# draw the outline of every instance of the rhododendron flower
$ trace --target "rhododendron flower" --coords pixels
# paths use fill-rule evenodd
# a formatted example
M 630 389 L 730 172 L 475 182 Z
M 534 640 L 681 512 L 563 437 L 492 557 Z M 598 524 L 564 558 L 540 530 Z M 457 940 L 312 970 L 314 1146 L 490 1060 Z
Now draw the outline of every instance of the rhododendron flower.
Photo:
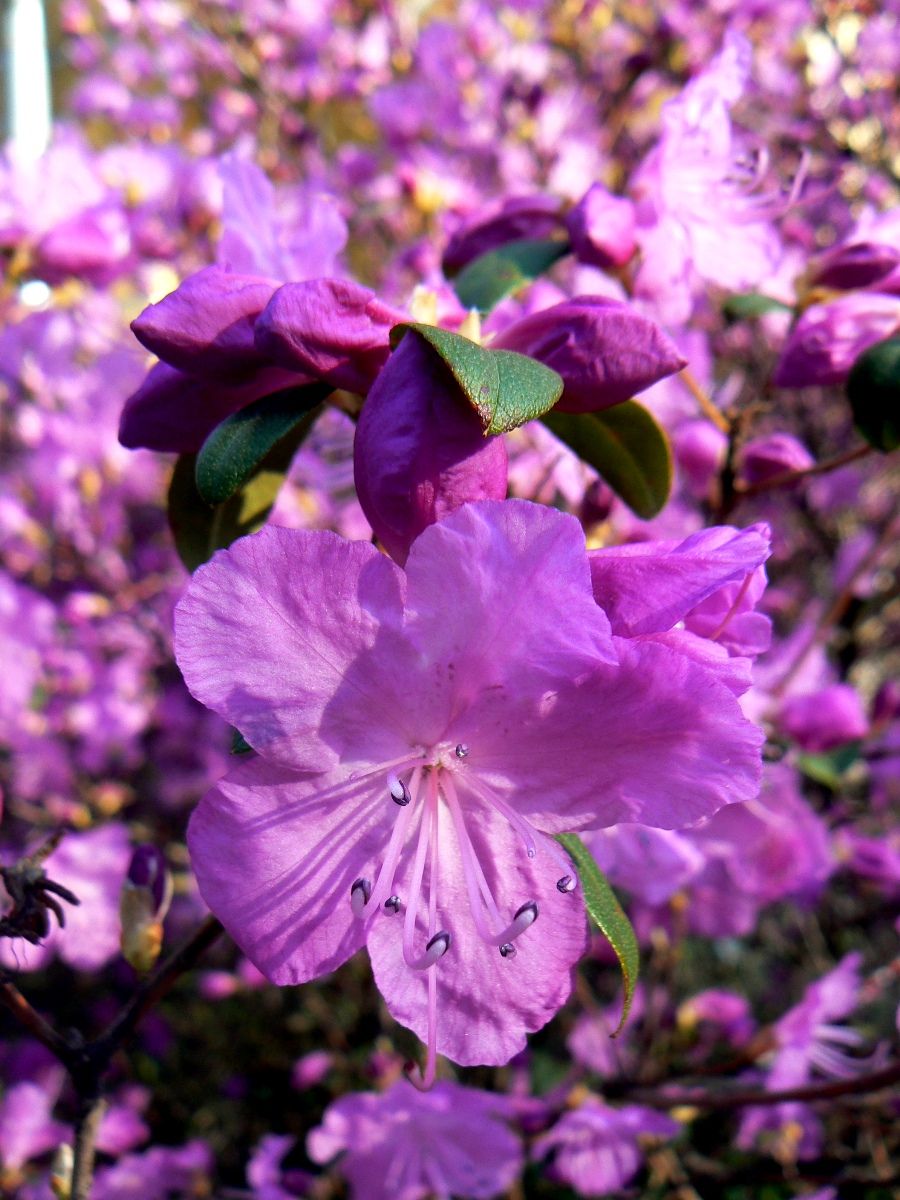
M 829 972 L 807 988 L 800 1002 L 788 1011 L 773 1027 L 776 1048 L 765 1082 L 766 1091 L 778 1092 L 808 1085 L 815 1074 L 834 1079 L 847 1079 L 877 1067 L 882 1056 L 878 1050 L 866 1057 L 852 1057 L 844 1048 L 857 1049 L 864 1043 L 863 1034 L 837 1023 L 851 1014 L 859 1003 L 861 984 L 859 973 L 862 958 L 857 952 L 847 955 Z M 763 1131 L 783 1129 L 791 1140 L 799 1133 L 795 1153 L 798 1158 L 814 1157 L 821 1147 L 822 1129 L 819 1120 L 806 1104 L 798 1102 L 785 1102 L 765 1107 L 747 1107 L 742 1117 L 736 1145 L 748 1150 Z
M 191 692 L 238 728 L 260 756 L 239 766 L 203 799 L 190 824 L 189 843 L 201 894 L 258 968 L 280 985 L 302 983 L 334 969 L 367 943 L 378 985 L 395 1017 L 428 1041 L 430 1075 L 438 1051 L 463 1064 L 506 1062 L 569 995 L 571 969 L 586 947 L 585 915 L 573 869 L 550 834 L 630 820 L 668 827 L 693 823 L 724 805 L 756 794 L 760 737 L 715 672 L 664 644 L 616 638 L 594 597 L 583 532 L 576 519 L 525 501 L 471 503 L 423 532 L 412 546 L 404 571 L 368 543 L 344 541 L 331 533 L 268 528 L 220 553 L 197 572 L 176 614 L 176 654 Z
M 639 1105 L 628 1105 L 618 1109 L 610 1107 L 594 1097 L 589 1097 L 579 1108 L 564 1114 L 548 1133 L 537 1139 L 533 1149 L 534 1158 L 539 1158 L 554 1150 L 553 1174 L 568 1183 L 583 1196 L 604 1196 L 622 1189 L 639 1170 L 643 1158 L 638 1139 L 643 1136 L 668 1138 L 678 1135 L 681 1126 L 667 1115 Z
M 442 1080 L 425 1096 L 401 1079 L 383 1094 L 352 1094 L 335 1101 L 326 1111 L 323 1124 L 309 1134 L 307 1145 L 310 1158 L 322 1164 L 343 1153 L 339 1170 L 349 1181 L 353 1200 L 449 1200 L 454 1196 L 485 1200 L 513 1186 L 524 1162 L 520 1139 L 504 1123 L 512 1114 L 512 1103 L 503 1097 Z

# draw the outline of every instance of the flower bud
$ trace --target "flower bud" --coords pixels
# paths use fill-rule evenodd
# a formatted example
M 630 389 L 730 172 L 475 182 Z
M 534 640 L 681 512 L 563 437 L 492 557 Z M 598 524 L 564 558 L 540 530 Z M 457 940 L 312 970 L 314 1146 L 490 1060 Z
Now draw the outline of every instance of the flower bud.
M 621 267 L 631 258 L 636 248 L 635 233 L 636 218 L 634 206 L 630 200 L 613 195 L 599 184 L 594 184 L 567 216 L 566 221 L 573 252 L 580 262 L 606 270 L 612 267 Z
M 163 922 L 171 901 L 172 893 L 172 880 L 161 851 L 156 847 L 146 844 L 135 848 L 120 896 L 121 948 L 124 957 L 136 971 L 143 973 L 151 969 L 160 953 L 163 936 Z

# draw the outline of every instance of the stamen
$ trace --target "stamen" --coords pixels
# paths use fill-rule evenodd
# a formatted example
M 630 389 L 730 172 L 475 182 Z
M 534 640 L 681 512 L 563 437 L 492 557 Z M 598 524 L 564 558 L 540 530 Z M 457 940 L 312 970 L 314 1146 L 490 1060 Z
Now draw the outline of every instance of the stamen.
M 442 784 L 457 836 L 472 916 L 480 937 L 487 943 L 499 946 L 514 940 L 534 922 L 538 915 L 538 907 L 535 901 L 528 901 L 517 910 L 512 922 L 498 932 L 492 931 L 485 918 L 484 908 L 488 907 L 494 920 L 500 921 L 500 915 L 467 830 L 464 815 L 452 779 L 445 775 L 442 779 Z
M 450 935 L 445 931 L 430 936 L 424 954 L 418 956 L 414 955 L 413 944 L 427 857 L 432 857 L 429 926 L 430 934 L 436 911 L 436 853 L 429 856 L 429 849 L 436 852 L 437 793 L 436 773 L 432 771 L 428 776 L 425 808 L 422 817 L 410 881 L 410 893 L 404 921 L 403 940 L 403 956 L 406 963 L 411 969 L 423 970 L 429 968 L 445 954 L 450 944 Z
M 406 843 L 408 833 L 417 805 L 402 806 L 402 812 L 398 815 L 372 895 L 373 904 L 371 908 L 372 913 L 376 912 L 386 899 L 392 894 L 394 877 L 399 860 Z M 412 797 L 417 797 L 422 771 L 422 767 L 416 767 L 410 779 L 410 792 Z
M 392 774 L 388 778 L 389 792 L 391 797 L 397 805 L 403 807 L 408 806 L 412 798 L 411 794 L 406 784 L 396 775 Z
M 431 971 L 427 977 L 428 990 L 427 1011 L 427 1047 L 425 1068 L 422 1072 L 414 1063 L 406 1067 L 407 1078 L 418 1090 L 425 1091 L 430 1089 L 436 1079 L 437 1003 L 437 972 Z
M 710 641 L 718 641 L 736 613 L 739 605 L 743 599 L 750 585 L 755 573 L 754 571 L 749 571 L 741 585 L 730 607 L 725 616 L 715 631 L 710 637 Z
M 400 896 L 394 894 L 387 899 L 383 904 L 383 908 L 388 912 L 395 915 L 400 912 L 401 904 Z
M 558 891 L 564 894 L 570 893 L 574 891 L 577 885 L 576 879 L 571 875 L 568 874 L 563 876 L 557 881 L 556 886 Z
M 472 780 L 467 780 L 467 785 L 479 799 L 494 809 L 507 819 L 523 840 L 528 858 L 533 859 L 536 854 L 536 845 L 531 826 L 507 804 L 481 781 L 476 788 Z
M 368 879 L 362 878 L 358 878 L 353 884 L 350 891 L 351 905 L 354 916 L 358 918 L 362 916 L 371 894 L 371 883 Z
M 506 942 L 499 947 L 500 955 L 504 958 L 513 958 L 517 955 L 517 950 L 513 942 Z
M 458 759 L 465 759 L 469 753 L 469 747 L 466 743 L 461 743 L 456 745 L 454 753 Z

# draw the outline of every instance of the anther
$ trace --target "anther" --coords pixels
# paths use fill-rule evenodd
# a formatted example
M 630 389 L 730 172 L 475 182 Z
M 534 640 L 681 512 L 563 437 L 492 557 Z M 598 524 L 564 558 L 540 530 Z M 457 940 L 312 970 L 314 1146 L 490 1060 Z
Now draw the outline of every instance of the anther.
M 570 893 L 574 891 L 577 883 L 576 879 L 571 875 L 565 875 L 557 880 L 556 886 L 558 891 L 564 894 Z
M 499 950 L 501 956 L 505 959 L 509 958 L 513 958 L 517 955 L 517 950 L 515 946 L 512 942 L 507 942 L 500 945 Z
M 406 784 L 395 775 L 391 775 L 388 780 L 389 786 L 389 790 L 391 797 L 398 806 L 405 807 L 411 802 L 411 794 Z
M 425 957 L 432 961 L 436 961 L 442 957 L 446 953 L 450 946 L 451 942 L 451 936 L 449 932 L 445 931 L 441 931 L 430 938 L 426 945 Z
M 371 894 L 371 883 L 368 879 L 360 878 L 355 881 L 351 887 L 350 893 L 351 905 L 354 916 L 359 917 L 362 915 Z
M 390 896 L 384 903 L 383 907 L 388 912 L 395 914 L 399 913 L 401 906 L 400 897 L 396 894 Z
M 456 745 L 454 753 L 457 758 L 462 759 L 466 758 L 469 753 L 469 747 L 466 743 L 461 743 Z
M 533 901 L 529 901 L 522 905 L 516 912 L 514 916 L 513 922 L 523 930 L 533 924 L 539 914 L 538 905 Z

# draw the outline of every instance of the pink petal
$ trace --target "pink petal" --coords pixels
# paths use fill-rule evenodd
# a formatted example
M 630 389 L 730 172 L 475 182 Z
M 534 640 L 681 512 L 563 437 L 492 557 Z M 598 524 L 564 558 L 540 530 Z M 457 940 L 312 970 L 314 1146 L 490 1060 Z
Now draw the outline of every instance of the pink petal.
M 355 791 L 351 781 L 340 789 L 340 776 L 319 776 L 312 780 L 259 759 L 241 765 L 204 797 L 190 821 L 188 843 L 201 895 L 251 961 L 272 981 L 281 985 L 299 984 L 335 969 L 364 944 L 363 924 L 352 913 L 349 890 L 357 878 L 371 872 L 389 837 L 396 810 L 380 777 Z M 338 790 L 319 794 L 337 784 Z
M 482 805 L 464 803 L 467 827 L 502 915 L 510 920 L 521 903 L 534 899 L 539 907 L 539 919 L 518 938 L 516 957 L 503 959 L 497 946 L 483 942 L 473 922 L 455 831 L 445 805 L 441 804 L 439 825 L 438 928 L 451 932 L 451 947 L 436 966 L 438 1002 L 437 1050 L 461 1065 L 503 1064 L 525 1047 L 526 1035 L 544 1026 L 570 995 L 572 969 L 583 954 L 587 943 L 586 917 L 580 894 L 560 894 L 555 883 L 562 873 L 558 858 L 547 850 L 547 839 L 538 837 L 536 857 L 529 860 L 522 842 L 506 821 Z M 412 1029 L 422 1040 L 427 1039 L 427 972 L 411 970 L 403 961 L 401 917 L 376 919 L 367 942 L 377 985 L 395 1019 Z M 403 872 L 396 877 L 396 889 L 402 898 L 408 891 L 409 856 Z M 428 933 L 422 924 L 419 931 L 423 946 Z
M 381 762 L 408 753 L 410 741 L 409 721 L 416 705 L 409 686 L 416 676 L 412 648 L 402 636 L 403 577 L 397 567 L 368 543 L 350 542 L 330 532 L 295 531 L 271 526 L 221 552 L 197 571 L 176 610 L 175 643 L 177 661 L 194 696 L 238 728 L 252 746 L 270 758 L 299 769 L 321 771 L 345 757 L 351 762 Z

